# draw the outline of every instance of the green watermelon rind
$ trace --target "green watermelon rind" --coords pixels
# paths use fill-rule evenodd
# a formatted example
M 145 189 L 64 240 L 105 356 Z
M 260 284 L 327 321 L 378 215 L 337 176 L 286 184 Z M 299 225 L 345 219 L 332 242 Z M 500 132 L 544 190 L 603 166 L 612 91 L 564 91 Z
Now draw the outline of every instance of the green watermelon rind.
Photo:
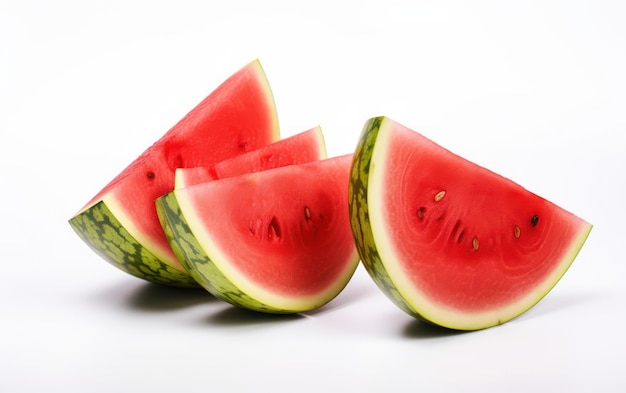
M 176 256 L 193 279 L 214 296 L 236 306 L 261 312 L 279 314 L 293 313 L 293 311 L 274 307 L 261 302 L 236 287 L 212 261 L 194 235 L 182 212 L 174 191 L 159 198 L 155 202 L 158 215 L 169 243 Z
M 186 271 L 182 271 L 167 264 L 153 254 L 133 237 L 119 221 L 111 211 L 104 201 L 100 201 L 69 220 L 69 224 L 82 240 L 92 249 L 104 259 L 121 270 L 136 277 L 159 284 L 181 287 L 199 287 L 199 285 Z
M 498 315 L 488 315 L 483 319 L 470 322 L 458 320 L 454 317 L 442 320 L 442 315 L 432 315 L 432 309 L 428 313 L 422 304 L 416 303 L 411 294 L 414 290 L 408 289 L 411 285 L 406 277 L 401 277 L 401 273 L 395 268 L 391 271 L 392 264 L 387 265 L 383 260 L 388 260 L 392 255 L 381 256 L 382 251 L 376 242 L 370 216 L 368 196 L 368 186 L 371 180 L 370 176 L 377 170 L 372 160 L 377 139 L 386 117 L 376 117 L 367 121 L 363 129 L 353 160 L 349 193 L 350 202 L 349 207 L 351 224 L 356 245 L 363 264 L 375 283 L 391 301 L 408 314 L 426 323 L 459 330 L 474 330 L 486 328 L 504 323 L 521 315 L 533 307 L 550 292 L 570 267 L 589 235 L 593 225 L 586 223 L 582 224 L 578 235 L 571 243 L 568 252 L 563 257 L 557 269 L 541 285 Z M 445 311 L 448 317 L 455 311 Z
M 234 86 L 235 92 L 247 97 L 255 97 L 249 94 L 249 87 L 244 85 L 246 91 L 238 87 L 239 82 L 248 80 L 240 78 L 242 72 L 252 72 L 252 83 L 258 84 L 259 91 L 263 98 L 261 103 L 268 112 L 268 126 L 265 144 L 279 139 L 280 135 L 275 104 L 268 80 L 258 59 L 255 59 L 226 80 L 198 104 L 156 142 L 133 161 L 97 194 L 77 213 L 68 221 L 80 238 L 101 257 L 111 264 L 132 275 L 145 280 L 165 285 L 181 287 L 199 287 L 179 262 L 159 232 L 160 228 L 151 213 L 149 217 L 128 213 L 136 207 L 151 209 L 152 198 L 173 189 L 174 183 L 168 188 L 162 190 L 139 203 L 135 199 L 131 204 L 127 195 L 118 195 L 118 183 L 129 184 L 133 187 L 138 187 L 134 181 L 128 181 L 129 171 L 134 165 L 141 165 L 150 154 L 156 158 L 155 162 L 168 165 L 170 170 L 180 164 L 176 162 L 180 157 L 170 160 L 168 150 L 161 148 L 172 143 L 177 150 L 184 145 L 184 136 L 189 132 L 184 130 L 190 127 L 203 132 L 210 132 L 211 128 L 206 128 L 204 122 L 211 120 L 214 113 L 220 113 L 223 104 L 241 111 L 249 110 L 247 105 L 233 105 L 228 99 L 224 100 L 223 94 L 231 94 Z M 122 235 L 116 236 L 117 247 L 109 241 L 112 224 L 114 232 Z M 247 141 L 240 141 L 239 149 L 248 150 Z M 146 228 L 144 224 L 152 222 L 158 226 Z M 108 218 L 104 221 L 99 221 L 103 214 Z M 238 118 L 231 115 L 232 120 L 236 122 Z M 107 225 L 101 229 L 99 228 L 106 221 Z M 178 135 L 182 128 L 185 133 Z M 130 209 L 123 205 L 131 205 Z
M 369 219 L 368 202 L 368 197 L 367 193 L 368 187 L 371 159 L 379 129 L 383 119 L 380 117 L 369 119 L 365 125 L 353 157 L 350 175 L 349 198 L 349 210 L 351 227 L 359 255 L 366 270 L 375 283 L 387 297 L 400 308 L 409 314 L 426 321 L 419 313 L 415 313 L 412 308 L 398 291 L 383 263 L 377 249 Z

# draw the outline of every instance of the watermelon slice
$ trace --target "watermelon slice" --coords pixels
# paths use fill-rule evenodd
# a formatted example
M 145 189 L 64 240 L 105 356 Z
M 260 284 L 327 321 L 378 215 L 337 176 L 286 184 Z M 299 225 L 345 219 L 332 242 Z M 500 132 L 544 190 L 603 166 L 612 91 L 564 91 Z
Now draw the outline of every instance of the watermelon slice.
M 547 294 L 565 273 L 584 243 L 592 226 L 583 220 L 501 176 L 455 155 L 419 134 L 385 117 L 372 118 L 366 123 L 352 164 L 350 190 L 350 208 L 351 224 L 358 250 L 366 269 L 383 292 L 400 308 L 415 317 L 433 324 L 460 330 L 476 330 L 504 323 L 528 310 Z
M 157 200 L 156 205 L 166 233 L 174 250 L 196 281 L 215 296 L 240 307 L 267 313 L 296 313 L 318 308 L 333 299 L 345 286 L 353 274 L 359 261 L 351 231 L 348 213 L 348 189 L 351 154 L 299 165 L 292 165 L 204 183 L 176 190 Z
M 204 182 L 219 179 L 295 164 L 301 164 L 326 158 L 326 148 L 321 128 L 318 126 L 311 129 L 262 147 L 244 154 L 222 161 L 210 166 L 176 169 L 175 178 L 175 188 L 177 189 Z
M 153 201 L 173 189 L 175 169 L 179 167 L 190 167 L 210 165 L 271 143 L 279 139 L 278 123 L 274 100 L 267 80 L 259 61 L 255 60 L 236 72 L 201 102 L 179 122 L 135 160 L 87 203 L 69 222 L 78 235 L 95 251 L 109 262 L 124 271 L 149 281 L 177 286 L 197 286 L 172 252 L 160 225 Z

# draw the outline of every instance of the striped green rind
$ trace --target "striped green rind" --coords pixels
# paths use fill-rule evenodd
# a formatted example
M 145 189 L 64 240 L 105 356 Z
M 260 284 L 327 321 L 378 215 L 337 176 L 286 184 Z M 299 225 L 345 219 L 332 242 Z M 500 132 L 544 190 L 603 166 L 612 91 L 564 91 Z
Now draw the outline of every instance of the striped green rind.
M 422 295 L 416 297 L 405 277 L 401 277 L 397 270 L 391 271 L 396 263 L 393 253 L 388 252 L 388 246 L 378 233 L 379 244 L 375 241 L 374 232 L 380 227 L 372 228 L 371 217 L 380 222 L 381 214 L 372 203 L 369 199 L 375 199 L 385 191 L 378 187 L 372 187 L 372 183 L 386 174 L 381 167 L 375 167 L 380 161 L 381 150 L 374 150 L 380 135 L 386 132 L 392 121 L 381 116 L 367 121 L 364 127 L 352 162 L 349 192 L 349 207 L 351 226 L 358 252 L 362 262 L 372 279 L 386 296 L 401 309 L 413 317 L 428 323 L 458 330 L 477 330 L 503 323 L 527 311 L 543 298 L 556 284 L 573 261 L 585 242 L 593 225 L 578 219 L 578 232 L 572 239 L 566 252 L 560 261 L 559 268 L 541 287 L 530 292 L 521 300 L 507 308 L 503 307 L 497 310 L 500 314 L 485 312 L 481 315 L 470 316 L 471 312 L 440 310 Z M 379 139 L 378 144 L 384 146 L 385 141 Z M 392 161 L 394 157 L 383 157 Z M 382 150 L 388 156 L 390 152 Z
M 368 185 L 370 172 L 376 169 L 371 166 L 372 155 L 383 117 L 376 117 L 367 121 L 364 127 L 355 152 L 351 168 L 349 192 L 349 209 L 351 226 L 359 256 L 368 273 L 380 289 L 399 307 L 406 312 L 418 318 L 428 322 L 424 317 L 414 311 L 399 293 L 383 263 L 377 249 L 369 217 L 368 196 Z
M 293 313 L 293 311 L 285 310 L 267 305 L 253 298 L 234 285 L 222 272 L 209 257 L 193 234 L 180 208 L 174 191 L 156 200 L 156 206 L 158 215 L 169 243 L 176 256 L 194 280 L 214 296 L 236 306 L 261 312 L 281 314 L 286 313 Z
M 108 262 L 125 272 L 145 280 L 164 285 L 183 287 L 199 287 L 198 283 L 186 272 L 178 270 L 163 262 L 138 242 L 121 224 L 104 202 L 100 201 L 69 220 L 69 224 L 83 241 Z

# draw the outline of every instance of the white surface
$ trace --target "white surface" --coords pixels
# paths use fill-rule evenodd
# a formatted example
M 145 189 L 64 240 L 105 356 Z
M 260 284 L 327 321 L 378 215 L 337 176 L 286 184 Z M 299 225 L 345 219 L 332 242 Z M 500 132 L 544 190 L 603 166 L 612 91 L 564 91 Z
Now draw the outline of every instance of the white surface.
M 623 331 L 626 294 L 623 248 L 626 153 L 626 3 L 618 1 L 454 2 L 341 2 L 337 0 L 298 4 L 279 1 L 185 2 L 0 1 L 0 144 L 2 284 L 0 288 L 0 392 L 63 391 L 67 392 L 280 391 L 426 391 L 462 392 L 487 391 L 626 391 L 623 356 L 626 346 Z M 265 68 L 277 102 L 283 137 L 321 124 L 331 156 L 352 151 L 366 118 L 383 114 L 421 132 L 454 151 L 507 176 L 595 224 L 586 246 L 558 286 L 532 311 L 500 327 L 474 333 L 446 334 L 411 319 L 387 300 L 361 269 L 338 299 L 317 312 L 292 318 L 263 317 L 243 312 L 212 299 L 202 291 L 175 290 L 147 284 L 108 265 L 87 248 L 72 231 L 66 220 L 108 181 L 230 74 L 257 56 Z

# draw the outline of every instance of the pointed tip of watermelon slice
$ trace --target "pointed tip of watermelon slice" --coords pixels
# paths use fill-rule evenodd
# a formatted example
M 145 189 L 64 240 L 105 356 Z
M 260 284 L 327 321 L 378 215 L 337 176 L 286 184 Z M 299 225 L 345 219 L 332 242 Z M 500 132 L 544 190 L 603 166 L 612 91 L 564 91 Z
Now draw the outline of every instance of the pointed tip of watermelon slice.
M 347 285 L 359 262 L 347 215 L 347 198 L 349 171 L 352 154 L 301 164 L 291 165 L 194 185 L 171 192 L 157 201 L 159 215 L 175 252 L 191 275 L 213 295 L 237 306 L 266 313 L 298 313 L 318 308 L 332 300 Z
M 149 280 L 165 281 L 186 286 L 191 280 L 171 251 L 158 219 L 153 201 L 174 188 L 174 172 L 178 167 L 210 165 L 276 141 L 280 136 L 275 102 L 267 79 L 259 61 L 255 59 L 229 77 L 160 138 L 132 162 L 88 202 L 70 221 L 81 238 L 100 255 L 124 271 Z M 178 274 L 178 279 L 158 280 L 160 273 L 171 275 Z M 97 221 L 106 209 L 108 222 Z M 139 257 L 143 260 L 136 269 L 133 265 Z M 129 235 L 119 235 L 123 231 Z
M 350 209 L 354 234 L 363 264 L 383 292 L 399 307 L 411 315 L 437 325 L 463 330 L 477 330 L 503 323 L 527 311 L 549 292 L 566 272 L 587 239 L 592 225 L 505 178 L 456 155 L 423 136 L 385 117 L 377 117 L 366 122 L 352 168 Z

